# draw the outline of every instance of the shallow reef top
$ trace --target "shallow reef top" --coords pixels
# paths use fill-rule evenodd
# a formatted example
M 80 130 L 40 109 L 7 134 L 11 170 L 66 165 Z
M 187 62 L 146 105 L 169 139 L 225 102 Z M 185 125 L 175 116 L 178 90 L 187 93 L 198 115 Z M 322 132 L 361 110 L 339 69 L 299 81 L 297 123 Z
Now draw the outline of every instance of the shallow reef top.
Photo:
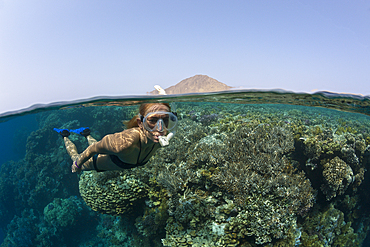
M 324 91 L 320 91 L 313 93 L 297 93 L 280 89 L 269 90 L 247 89 L 241 90 L 232 90 L 210 93 L 199 93 L 164 95 L 111 96 L 98 96 L 90 98 L 67 101 L 55 102 L 47 104 L 36 104 L 24 109 L 0 113 L 0 122 L 6 121 L 15 117 L 27 114 L 66 108 L 97 106 L 123 106 L 136 105 L 149 102 L 205 102 L 232 103 L 247 104 L 282 104 L 320 107 L 370 115 L 370 95 L 366 96 L 355 94 L 343 94 Z

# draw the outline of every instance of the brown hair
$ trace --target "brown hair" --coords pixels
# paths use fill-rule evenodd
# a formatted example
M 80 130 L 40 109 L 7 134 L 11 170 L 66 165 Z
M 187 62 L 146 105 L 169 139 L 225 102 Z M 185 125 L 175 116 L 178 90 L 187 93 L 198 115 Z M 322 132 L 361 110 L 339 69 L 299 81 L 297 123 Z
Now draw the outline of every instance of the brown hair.
M 143 103 L 145 104 L 141 104 L 139 110 L 139 114 L 137 115 L 136 115 L 129 121 L 123 123 L 126 125 L 127 129 L 131 128 L 138 127 L 137 120 L 137 119 L 139 116 L 140 113 L 140 115 L 145 116 L 148 112 L 149 108 L 150 108 L 155 105 L 163 105 L 169 108 L 169 111 L 171 111 L 171 108 L 169 104 L 167 103 Z

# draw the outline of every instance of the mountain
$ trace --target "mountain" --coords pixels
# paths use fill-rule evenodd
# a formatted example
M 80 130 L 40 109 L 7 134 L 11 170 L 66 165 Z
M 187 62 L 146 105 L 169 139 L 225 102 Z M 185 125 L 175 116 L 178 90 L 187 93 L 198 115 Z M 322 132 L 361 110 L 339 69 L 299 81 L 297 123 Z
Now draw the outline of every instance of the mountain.
M 231 89 L 232 87 L 228 86 L 225 84 L 218 81 L 217 80 L 205 75 L 195 75 L 195 76 L 185 79 L 175 85 L 165 89 L 166 93 L 169 94 L 177 94 L 196 93 L 213 92 L 218 91 L 222 91 Z M 150 94 L 157 94 L 159 93 L 155 90 L 152 91 L 148 93 Z

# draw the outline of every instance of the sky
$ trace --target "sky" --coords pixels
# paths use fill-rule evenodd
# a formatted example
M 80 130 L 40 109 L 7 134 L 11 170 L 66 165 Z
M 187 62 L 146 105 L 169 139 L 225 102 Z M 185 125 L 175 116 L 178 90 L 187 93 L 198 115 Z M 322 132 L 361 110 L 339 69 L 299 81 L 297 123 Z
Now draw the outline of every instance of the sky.
M 32 105 L 102 96 L 142 95 L 152 90 L 154 85 L 158 84 L 165 88 L 176 84 L 184 79 L 200 74 L 209 76 L 232 87 L 251 89 L 282 89 L 299 92 L 327 91 L 370 95 L 370 0 L 320 0 L 300 1 L 296 0 L 272 1 L 195 0 L 141 1 L 116 0 L 106 1 L 97 0 L 61 1 L 39 0 L 0 0 L 0 113 L 26 108 Z

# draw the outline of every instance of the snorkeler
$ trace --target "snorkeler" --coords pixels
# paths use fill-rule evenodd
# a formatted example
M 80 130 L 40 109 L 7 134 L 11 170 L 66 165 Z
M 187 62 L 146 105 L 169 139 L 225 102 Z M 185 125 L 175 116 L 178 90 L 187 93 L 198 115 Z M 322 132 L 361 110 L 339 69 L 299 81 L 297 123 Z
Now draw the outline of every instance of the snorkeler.
M 123 131 L 103 137 L 101 141 L 96 141 L 90 134 L 90 128 L 82 128 L 71 131 L 86 137 L 89 147 L 82 153 L 78 154 L 76 146 L 72 143 L 68 137 L 71 133 L 66 129 L 53 129 L 62 135 L 68 153 L 73 161 L 72 167 L 72 172 L 76 172 L 92 170 L 102 171 L 128 169 L 146 164 L 160 146 L 165 146 L 173 135 L 177 122 L 177 118 L 176 113 L 171 112 L 171 108 L 169 104 L 165 103 L 147 103 L 140 106 L 138 115 L 132 118 L 127 124 L 127 129 Z M 169 133 L 172 129 L 173 132 Z

